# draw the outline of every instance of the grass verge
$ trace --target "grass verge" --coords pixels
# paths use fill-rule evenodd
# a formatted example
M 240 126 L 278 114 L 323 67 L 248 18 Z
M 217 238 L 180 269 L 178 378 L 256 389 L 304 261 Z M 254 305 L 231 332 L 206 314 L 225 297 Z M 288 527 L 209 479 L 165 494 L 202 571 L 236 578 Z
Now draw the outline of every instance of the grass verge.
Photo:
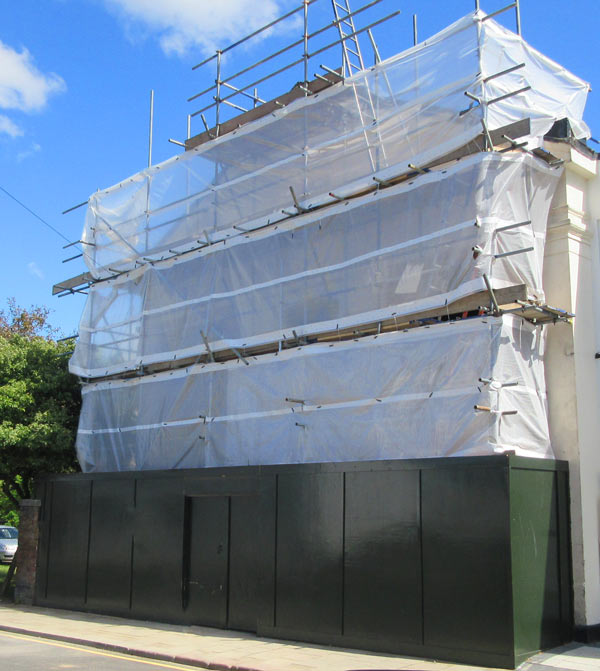
M 10 565 L 6 564 L 0 563 L 0 599 L 2 599 L 1 591 L 4 585 L 4 582 Z M 14 577 L 12 583 L 5 598 L 7 601 L 12 601 L 14 597 Z
M 0 563 L 0 587 L 3 582 L 8 572 L 8 571 L 10 564 Z

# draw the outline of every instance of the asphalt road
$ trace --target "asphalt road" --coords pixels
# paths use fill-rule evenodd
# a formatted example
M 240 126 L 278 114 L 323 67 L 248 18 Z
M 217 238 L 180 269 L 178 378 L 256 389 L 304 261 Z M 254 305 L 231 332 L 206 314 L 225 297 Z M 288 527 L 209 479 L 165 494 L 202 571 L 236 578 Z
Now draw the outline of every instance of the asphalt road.
M 141 658 L 108 651 L 30 636 L 9 633 L 0 631 L 0 668 L 10 671 L 159 671 L 166 669 L 184 671 L 198 671 L 199 667 L 184 666 L 173 663 Z

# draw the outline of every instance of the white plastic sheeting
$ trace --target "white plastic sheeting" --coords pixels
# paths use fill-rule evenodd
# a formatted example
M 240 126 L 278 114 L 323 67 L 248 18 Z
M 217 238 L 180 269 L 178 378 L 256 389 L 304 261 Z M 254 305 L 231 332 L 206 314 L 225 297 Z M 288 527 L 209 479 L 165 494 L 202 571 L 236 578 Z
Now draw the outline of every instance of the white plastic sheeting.
M 382 459 L 485 455 L 511 450 L 522 456 L 552 457 L 548 437 L 542 355 L 543 330 L 509 314 L 500 318 L 477 318 L 332 344 L 312 345 L 252 359 L 248 366 L 238 361 L 203 365 L 126 381 L 102 382 L 83 386 L 83 405 L 77 442 L 79 461 L 86 472 Z M 492 408 L 490 412 L 474 409 L 476 405 Z
M 550 128 L 549 121 L 568 118 L 576 138 L 590 137 L 589 129 L 583 120 L 583 116 L 589 85 L 570 73 L 566 69 L 531 47 L 518 35 L 491 20 L 483 21 L 483 29 L 481 33 L 481 51 L 482 99 L 488 102 L 486 116 L 489 129 L 499 128 L 520 119 L 527 118 L 531 119 L 531 137 L 541 139 Z M 531 85 L 531 90 L 507 98 L 497 103 L 489 102 Z M 523 67 L 498 77 L 494 75 L 522 64 Z
M 560 171 L 523 152 L 483 153 L 449 163 L 396 186 L 347 200 L 374 180 L 406 173 L 410 163 L 422 166 L 468 143 L 486 128 L 493 129 L 530 118 L 529 147 L 538 145 L 555 120 L 567 117 L 579 137 L 588 134 L 582 117 L 588 86 L 478 11 L 464 18 L 430 40 L 366 71 L 92 196 L 83 237 L 89 269 L 98 282 L 91 287 L 70 369 L 84 378 L 95 378 L 205 354 L 205 337 L 212 350 L 247 347 L 385 319 L 439 307 L 484 288 L 484 272 L 496 288 L 525 283 L 531 296 L 543 300 L 542 277 L 547 213 Z M 161 373 L 85 384 L 77 445 L 80 462 L 86 472 L 494 454 L 512 450 L 524 456 L 550 457 L 543 366 L 543 330 L 512 315 L 467 320 L 340 342 L 309 345 L 226 363 L 196 364 Z M 282 216 L 282 209 L 293 210 L 291 186 L 303 207 L 326 206 L 297 216 Z
M 288 222 L 214 245 L 175 260 L 145 266 L 120 277 L 92 286 L 79 330 L 80 337 L 70 365 L 71 371 L 83 377 L 96 377 L 206 352 L 201 333 L 208 339 L 212 350 L 261 344 L 291 337 L 292 330 L 301 335 L 374 321 L 431 308 L 486 288 L 481 275 L 487 273 L 495 288 L 524 283 L 536 298 L 543 298 L 541 278 L 547 213 L 560 171 L 526 154 L 480 153 L 448 168 L 420 176 L 407 183 L 293 219 Z M 495 259 L 495 254 L 534 248 L 526 252 Z M 532 223 L 505 231 L 498 230 L 510 224 L 528 221 Z M 473 248 L 478 247 L 483 251 L 474 259 Z
M 293 187 L 303 207 L 331 202 L 330 192 L 351 193 L 371 184 L 374 174 L 382 178 L 405 172 L 409 162 L 420 166 L 461 146 L 482 132 L 482 119 L 493 129 L 526 117 L 532 120 L 532 146 L 560 118 L 568 117 L 579 135 L 588 133 L 581 116 L 589 86 L 530 47 L 519 38 L 480 13 L 468 15 L 429 40 L 316 95 L 301 99 L 270 115 L 175 158 L 141 172 L 114 187 L 91 195 L 83 236 L 86 261 L 94 278 L 104 278 L 126 269 L 202 245 L 207 237 L 212 242 L 282 219 L 282 209 L 293 207 L 289 187 Z M 484 101 L 479 106 L 464 95 L 467 90 Z M 522 63 L 524 67 L 500 76 L 493 76 Z M 494 100 L 529 86 L 527 90 L 500 100 Z

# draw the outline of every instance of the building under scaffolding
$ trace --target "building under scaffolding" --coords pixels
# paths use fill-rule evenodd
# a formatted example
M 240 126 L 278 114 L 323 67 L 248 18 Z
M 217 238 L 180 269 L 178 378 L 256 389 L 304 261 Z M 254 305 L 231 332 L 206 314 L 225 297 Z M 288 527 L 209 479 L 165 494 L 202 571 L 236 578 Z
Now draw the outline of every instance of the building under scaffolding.
M 543 329 L 520 317 L 500 316 L 489 291 L 520 287 L 507 301 L 535 315 L 534 323 L 565 316 L 543 309 L 542 274 L 546 220 L 561 168 L 553 157 L 533 155 L 556 120 L 567 117 L 581 135 L 586 85 L 526 45 L 521 39 L 481 14 L 466 17 L 423 44 L 192 149 L 91 197 L 83 237 L 93 279 L 70 370 L 87 380 L 77 446 L 84 471 L 103 471 L 483 454 L 513 451 L 525 455 L 549 455 L 542 354 Z M 484 291 L 467 313 L 482 307 L 483 323 L 448 319 L 457 313 L 456 302 Z M 413 448 L 399 449 L 395 436 L 400 430 Z M 491 151 L 477 151 L 479 140 Z M 408 334 L 407 327 L 428 326 Z
M 89 273 L 57 286 L 58 293 L 90 288 L 70 369 L 83 380 L 83 404 L 76 446 L 84 475 L 61 491 L 62 480 L 48 481 L 42 494 L 53 514 L 66 514 L 76 496 L 88 501 L 72 524 L 88 528 L 84 591 L 67 604 L 93 610 L 254 630 L 260 633 L 511 666 L 537 649 L 568 640 L 571 634 L 566 478 L 563 462 L 555 462 L 548 422 L 544 358 L 547 325 L 571 320 L 570 306 L 549 307 L 544 290 L 546 224 L 564 163 L 544 138 L 563 124 L 573 141 L 590 136 L 582 117 L 589 86 L 479 10 L 410 49 L 365 69 L 350 7 L 337 5 L 335 21 L 344 50 L 344 64 L 309 82 L 305 2 L 304 81 L 272 102 L 260 101 L 253 85 L 233 87 L 221 73 L 221 53 L 217 52 L 216 98 L 217 115 L 202 134 L 187 139 L 184 153 L 90 197 L 82 240 Z M 177 608 L 140 592 L 152 570 L 133 549 L 146 547 L 140 519 L 159 503 L 169 510 L 179 549 L 174 564 Z M 106 576 L 94 579 L 94 552 L 103 534 L 100 510 L 129 510 L 119 523 L 127 540 L 117 572 L 130 586 L 127 596 L 106 597 Z M 414 558 L 411 576 L 427 585 L 418 593 L 392 577 L 376 600 L 365 605 L 367 564 L 384 562 L 388 552 L 392 564 Z M 63 573 L 78 568 L 55 565 L 63 541 L 52 538 L 48 525 L 41 544 L 45 559 L 37 601 L 56 605 Z M 201 572 L 213 561 L 197 545 L 203 537 L 221 548 L 220 533 L 229 547 L 222 577 Z M 516 520 L 526 520 L 556 566 L 548 577 L 544 561 L 527 555 L 530 542 Z M 486 606 L 476 594 L 497 600 L 478 645 L 449 626 L 476 629 Z M 219 117 L 219 105 L 244 94 L 255 106 L 227 122 Z M 368 628 L 373 613 L 390 611 L 397 624 Z M 507 580 L 496 595 L 496 578 L 481 564 L 490 560 Z M 450 570 L 459 591 L 451 597 L 438 580 Z M 312 549 L 296 567 L 290 549 L 305 543 Z M 330 571 L 333 562 L 337 568 L 323 595 L 319 571 Z M 435 566 L 432 557 L 442 546 L 450 567 Z M 364 621 L 346 609 L 353 601 L 365 608 Z M 241 548 L 258 542 L 243 535 L 250 528 L 266 550 Z M 361 556 L 357 546 L 367 542 L 380 549 Z M 524 596 L 516 589 L 519 580 L 538 592 Z M 225 602 L 208 589 L 214 579 Z M 491 517 L 471 515 L 480 505 Z M 340 594 L 326 595 L 341 579 Z M 234 490 L 247 477 L 249 489 Z M 251 489 L 258 508 L 247 504 Z

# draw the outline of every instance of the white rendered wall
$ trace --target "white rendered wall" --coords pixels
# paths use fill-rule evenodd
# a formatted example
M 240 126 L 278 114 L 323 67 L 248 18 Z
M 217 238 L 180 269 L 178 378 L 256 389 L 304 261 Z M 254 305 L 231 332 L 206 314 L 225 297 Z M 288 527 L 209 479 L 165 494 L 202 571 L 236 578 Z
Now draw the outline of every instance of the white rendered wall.
M 560 324 L 548 329 L 546 359 L 550 433 L 556 458 L 569 460 L 570 468 L 573 568 L 575 620 L 576 627 L 600 624 L 600 555 L 599 546 L 600 510 L 600 360 L 595 359 L 596 352 L 600 352 L 600 239 L 598 227 L 600 219 L 600 180 L 597 161 L 567 144 L 548 143 L 548 149 L 565 160 L 566 168 L 556 192 L 549 219 L 544 272 L 544 289 L 548 303 L 576 313 L 572 325 Z

